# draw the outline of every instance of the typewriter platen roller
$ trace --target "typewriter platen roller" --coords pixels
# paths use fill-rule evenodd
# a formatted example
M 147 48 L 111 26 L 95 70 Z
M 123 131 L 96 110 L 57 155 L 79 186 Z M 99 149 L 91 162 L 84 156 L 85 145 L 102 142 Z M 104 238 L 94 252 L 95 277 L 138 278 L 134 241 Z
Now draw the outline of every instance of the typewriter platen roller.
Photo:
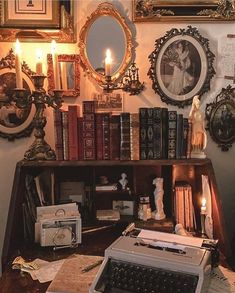
M 211 251 L 205 248 L 200 248 L 187 245 L 160 241 L 152 240 L 145 241 L 145 239 L 137 238 L 129 236 L 120 236 L 105 252 L 105 258 L 90 289 L 89 293 L 128 293 L 130 292 L 137 293 L 198 293 L 207 292 L 210 280 L 211 264 Z M 160 232 L 156 232 L 155 236 L 163 237 Z

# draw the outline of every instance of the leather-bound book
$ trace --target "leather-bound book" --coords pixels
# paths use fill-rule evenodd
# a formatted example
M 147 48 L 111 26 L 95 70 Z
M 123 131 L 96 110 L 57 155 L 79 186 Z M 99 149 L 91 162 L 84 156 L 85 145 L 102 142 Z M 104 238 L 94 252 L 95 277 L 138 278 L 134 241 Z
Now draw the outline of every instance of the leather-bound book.
M 188 159 L 191 158 L 191 148 L 192 132 L 192 124 L 191 120 L 188 120 L 188 130 L 187 145 L 187 157 Z
M 84 157 L 83 152 L 83 117 L 78 117 L 77 121 L 78 125 L 78 158 L 79 160 L 83 160 Z
M 103 142 L 104 138 L 103 127 L 103 114 L 105 113 L 96 113 L 95 116 L 95 128 L 96 146 L 96 159 L 99 160 L 103 160 Z
M 88 114 L 84 113 L 83 116 L 83 148 L 84 160 L 95 160 L 96 158 L 96 150 L 95 145 L 96 147 L 95 138 L 95 113 L 92 113 Z
M 176 157 L 176 138 L 177 120 L 177 111 L 168 111 L 168 159 L 175 159 Z
M 130 116 L 130 134 L 131 152 L 131 160 L 139 160 L 140 151 L 139 144 L 139 113 L 131 113 Z
M 68 108 L 68 130 L 69 148 L 69 160 L 78 160 L 78 126 L 77 119 L 80 115 L 80 107 L 77 105 L 69 105 Z
M 162 143 L 163 139 L 162 134 L 162 108 L 158 107 L 154 107 L 156 108 L 153 108 L 153 126 L 154 136 L 153 140 L 154 148 L 154 159 L 161 159 L 162 157 Z
M 151 160 L 154 159 L 154 137 L 153 120 L 153 108 L 148 108 L 147 111 L 147 159 Z
M 65 160 L 69 160 L 69 148 L 68 131 L 68 111 L 62 111 L 62 121 L 63 131 L 62 129 L 63 137 L 63 159 Z
M 88 114 L 95 113 L 97 109 L 98 104 L 97 101 L 83 101 L 83 114 Z
M 110 113 L 103 113 L 103 159 L 105 160 L 109 160 L 110 158 Z
M 181 159 L 182 155 L 182 149 L 183 133 L 183 115 L 181 114 L 177 114 L 177 121 L 176 138 L 176 157 L 177 159 Z
M 110 118 L 110 159 L 113 160 L 120 160 L 120 115 L 112 115 Z
M 140 159 L 142 160 L 146 160 L 147 158 L 147 116 L 148 118 L 147 113 L 148 108 L 147 108 L 141 107 L 143 108 L 139 108 L 139 112 L 140 134 Z
M 63 140 L 62 123 L 62 112 L 60 109 L 56 109 L 55 111 L 54 109 L 54 127 L 55 145 L 55 151 L 57 160 L 63 160 Z
M 120 144 L 120 160 L 130 160 L 131 158 L 130 138 L 130 113 L 126 112 L 124 112 L 120 114 L 120 139 L 121 137 Z
M 182 151 L 181 158 L 183 159 L 187 158 L 187 149 L 188 139 L 188 135 L 189 125 L 188 120 L 187 118 L 183 118 L 183 132 L 182 147 Z
M 162 159 L 167 159 L 168 157 L 168 109 L 166 108 L 162 108 Z

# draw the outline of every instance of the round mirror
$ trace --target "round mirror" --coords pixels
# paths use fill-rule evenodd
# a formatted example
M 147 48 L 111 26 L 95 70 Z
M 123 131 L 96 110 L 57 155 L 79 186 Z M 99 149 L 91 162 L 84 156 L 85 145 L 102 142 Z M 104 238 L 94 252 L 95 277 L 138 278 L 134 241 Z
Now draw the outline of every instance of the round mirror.
M 124 74 L 132 59 L 132 34 L 125 21 L 116 9 L 109 3 L 101 3 L 88 19 L 80 33 L 80 40 L 79 45 L 82 64 L 86 72 L 88 73 L 100 83 L 105 82 L 105 60 L 108 48 L 110 50 L 111 58 L 110 75 L 114 81 Z

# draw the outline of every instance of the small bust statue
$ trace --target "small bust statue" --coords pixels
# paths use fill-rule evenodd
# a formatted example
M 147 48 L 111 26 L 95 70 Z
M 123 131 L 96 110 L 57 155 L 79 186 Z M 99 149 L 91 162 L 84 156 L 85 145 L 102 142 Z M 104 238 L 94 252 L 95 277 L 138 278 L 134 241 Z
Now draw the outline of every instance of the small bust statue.
M 153 218 L 155 218 L 157 220 L 161 220 L 166 218 L 163 207 L 164 207 L 163 202 L 163 196 L 164 192 L 163 187 L 163 178 L 155 178 L 153 181 L 153 183 L 156 187 L 154 191 L 154 197 L 156 209 L 157 210 L 153 212 Z
M 122 173 L 121 176 L 121 180 L 120 178 L 119 183 L 120 185 L 122 190 L 126 190 L 127 188 L 128 182 L 126 173 Z
M 205 158 L 206 156 L 204 152 L 202 151 L 205 149 L 207 142 L 207 137 L 204 125 L 204 121 L 203 116 L 199 108 L 200 108 L 200 102 L 199 97 L 197 94 L 195 97 L 194 95 L 192 106 L 189 115 L 189 120 L 192 124 L 192 128 L 191 147 L 191 157 L 194 158 Z

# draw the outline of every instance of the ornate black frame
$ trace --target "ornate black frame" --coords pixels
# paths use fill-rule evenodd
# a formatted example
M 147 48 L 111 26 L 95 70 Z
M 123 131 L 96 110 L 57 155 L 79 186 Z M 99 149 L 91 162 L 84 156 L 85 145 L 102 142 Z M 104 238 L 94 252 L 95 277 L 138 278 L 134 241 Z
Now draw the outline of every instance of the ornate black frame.
M 20 129 L 22 128 L 19 126 L 15 128 L 19 128 L 19 131 L 16 130 L 11 132 L 9 127 L 3 127 L 6 128 L 6 132 L 0 129 L 0 137 L 5 138 L 11 141 L 18 138 L 31 136 L 30 135 L 33 130 L 33 119 L 36 112 L 36 110 L 34 106 L 29 106 L 30 108 L 29 107 L 30 112 L 28 117 L 29 117 L 31 121 L 26 126 L 25 124 L 25 128 Z M 15 56 L 13 52 L 13 49 L 10 49 L 9 53 L 4 57 L 0 60 L 0 73 L 2 72 L 1 71 L 6 69 L 7 71 L 9 68 L 9 72 L 14 72 L 15 68 Z M 24 79 L 26 78 L 31 81 L 32 81 L 31 76 L 36 73 L 34 72 L 33 72 L 25 61 L 23 61 L 22 66 L 22 70 L 24 82 L 28 82 Z M 30 86 L 30 90 L 33 90 L 33 81 Z M 8 132 L 7 128 L 9 128 Z
M 166 32 L 165 36 L 160 38 L 155 41 L 155 48 L 153 52 L 149 56 L 151 66 L 148 72 L 148 75 L 152 81 L 152 87 L 155 92 L 160 96 L 163 102 L 177 106 L 180 108 L 184 108 L 184 106 L 192 104 L 191 103 L 194 95 L 201 95 L 210 90 L 210 79 L 214 76 L 215 72 L 213 67 L 213 63 L 215 56 L 209 49 L 209 40 L 201 36 L 197 28 L 189 26 L 185 29 L 178 29 L 174 28 Z M 158 76 L 156 67 L 158 61 L 159 55 L 164 46 L 168 43 L 180 40 L 180 36 L 182 36 L 182 40 L 186 38 L 191 40 L 198 45 L 205 56 L 203 56 L 206 60 L 206 67 L 205 78 L 200 88 L 197 92 L 194 92 L 190 98 L 182 100 L 183 101 L 176 100 L 168 96 L 160 86 L 159 81 L 160 76 Z M 190 91 L 192 92 L 196 86 Z M 185 98 L 185 94 L 181 96 Z
M 218 133 L 219 127 L 219 122 L 221 125 L 221 118 L 216 125 L 215 120 L 216 113 L 220 107 L 221 108 L 224 105 L 228 105 L 234 109 L 234 114 L 235 112 L 235 88 L 234 88 L 230 85 L 229 84 L 226 88 L 222 88 L 221 92 L 216 96 L 215 101 L 206 105 L 205 113 L 205 117 L 207 121 L 206 130 L 208 130 L 212 139 L 216 142 L 223 152 L 224 151 L 228 151 L 231 146 L 232 148 L 232 145 L 235 140 L 235 113 L 232 117 L 232 126 L 231 123 L 225 124 L 223 126 L 223 130 L 227 131 L 229 130 L 225 127 L 227 126 L 232 127 L 232 135 L 225 139 L 223 139 L 217 135 L 216 134 L 216 130 Z

